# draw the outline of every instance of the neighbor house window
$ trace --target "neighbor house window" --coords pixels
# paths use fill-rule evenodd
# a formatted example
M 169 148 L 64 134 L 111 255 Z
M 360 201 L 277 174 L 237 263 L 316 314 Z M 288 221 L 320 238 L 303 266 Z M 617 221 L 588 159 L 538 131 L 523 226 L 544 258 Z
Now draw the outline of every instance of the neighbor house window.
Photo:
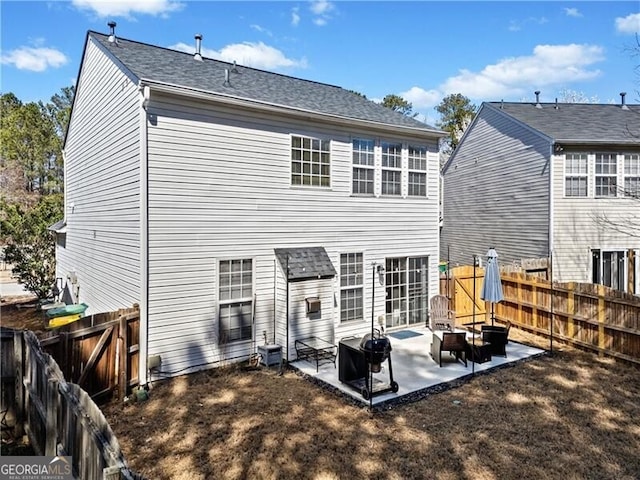
M 241 340 L 247 340 L 252 338 L 253 285 L 253 261 L 249 259 L 219 261 L 219 340 L 220 344 Z
M 586 197 L 588 194 L 588 162 L 586 153 L 567 153 L 565 156 L 565 195 L 568 197 Z
M 624 250 L 618 251 L 592 250 L 592 262 L 593 284 L 601 284 L 618 290 L 625 291 L 625 275 L 626 269 L 625 256 L 626 252 Z
M 375 170 L 374 155 L 374 141 L 366 139 L 354 139 L 352 143 L 352 157 L 353 169 L 352 194 L 361 194 L 374 195 L 374 174 Z
M 314 138 L 299 136 L 292 136 L 291 159 L 291 181 L 292 185 L 326 187 L 330 187 L 330 141 Z
M 349 253 L 340 255 L 340 292 L 341 298 L 340 302 L 341 322 L 343 322 L 363 319 L 363 253 Z
M 390 143 L 384 142 L 381 144 L 382 148 L 382 187 L 381 191 L 382 195 L 392 195 L 401 196 L 401 180 L 402 176 L 401 167 L 401 157 L 402 145 L 398 143 Z
M 427 193 L 427 147 L 408 146 L 408 195 L 426 197 Z
M 617 197 L 617 155 L 610 153 L 597 153 L 595 156 L 595 197 Z
M 640 154 L 625 154 L 623 162 L 624 182 L 624 195 L 628 197 L 640 198 Z

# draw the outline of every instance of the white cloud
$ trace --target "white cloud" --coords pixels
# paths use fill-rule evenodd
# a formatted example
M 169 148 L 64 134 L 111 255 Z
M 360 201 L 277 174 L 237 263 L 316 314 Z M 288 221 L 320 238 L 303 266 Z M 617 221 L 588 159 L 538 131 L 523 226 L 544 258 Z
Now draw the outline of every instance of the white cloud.
M 524 20 L 511 20 L 508 27 L 507 27 L 509 31 L 517 32 L 523 29 L 527 24 L 532 23 L 538 25 L 542 25 L 548 23 L 548 19 L 545 17 L 530 17 Z
M 335 10 L 335 6 L 332 2 L 325 0 L 313 0 L 310 5 L 310 9 L 314 16 L 313 23 L 318 26 L 325 26 L 332 17 L 331 17 L 330 13 Z
M 1 63 L 11 65 L 20 70 L 26 70 L 36 72 L 42 72 L 50 68 L 57 68 L 62 66 L 70 61 L 63 53 L 56 49 L 44 47 L 29 47 L 23 46 L 11 51 L 2 53 L 1 57 Z
M 262 27 L 261 26 L 256 24 L 252 24 L 251 26 L 250 24 L 250 28 L 258 32 L 263 33 L 268 36 L 271 37 L 273 36 L 271 31 Z
M 292 9 L 291 16 L 291 23 L 293 26 L 297 26 L 299 24 L 300 20 L 300 16 L 298 12 L 298 8 L 296 7 Z
M 631 34 L 640 33 L 640 13 L 636 13 L 634 14 L 630 14 L 625 17 L 619 17 L 615 19 L 616 30 L 621 33 L 627 34 Z
M 570 44 L 568 45 L 539 45 L 535 47 L 532 55 L 508 58 L 487 66 L 481 72 L 474 72 L 464 69 L 457 75 L 446 80 L 439 88 L 444 94 L 459 93 L 471 98 L 500 98 L 524 94 L 533 87 L 537 88 L 552 85 L 558 85 L 595 78 L 601 74 L 600 70 L 591 68 L 592 65 L 604 59 L 602 46 Z
M 72 0 L 72 5 L 81 10 L 87 10 L 94 13 L 99 17 L 118 17 L 133 18 L 133 14 L 144 14 L 148 15 L 166 17 L 169 13 L 181 10 L 185 4 L 175 0 Z
M 582 17 L 583 15 L 579 11 L 577 8 L 564 8 L 565 13 L 567 16 L 574 17 Z
M 307 62 L 305 58 L 298 60 L 288 58 L 279 50 L 263 43 L 243 42 L 245 43 L 228 45 L 219 50 L 202 48 L 201 52 L 204 57 L 230 62 L 236 61 L 240 65 L 256 68 L 270 70 L 286 68 L 307 68 Z M 195 53 L 195 46 L 183 43 L 179 43 L 169 47 L 169 48 L 189 53 Z
M 443 97 L 442 93 L 438 90 L 435 89 L 425 90 L 419 87 L 414 86 L 407 91 L 399 94 L 403 98 L 412 104 L 413 110 L 430 108 L 440 103 Z

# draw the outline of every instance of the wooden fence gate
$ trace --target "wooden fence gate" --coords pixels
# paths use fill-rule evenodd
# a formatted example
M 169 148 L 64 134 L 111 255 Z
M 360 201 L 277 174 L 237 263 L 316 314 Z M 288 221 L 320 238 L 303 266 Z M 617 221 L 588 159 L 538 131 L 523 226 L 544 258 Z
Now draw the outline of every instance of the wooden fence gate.
M 440 293 L 446 295 L 450 298 L 450 309 L 456 312 L 456 325 L 461 326 L 464 324 L 479 321 L 484 321 L 487 314 L 485 302 L 480 298 L 485 271 L 484 268 L 470 266 L 454 267 L 449 273 L 449 278 L 441 278 Z

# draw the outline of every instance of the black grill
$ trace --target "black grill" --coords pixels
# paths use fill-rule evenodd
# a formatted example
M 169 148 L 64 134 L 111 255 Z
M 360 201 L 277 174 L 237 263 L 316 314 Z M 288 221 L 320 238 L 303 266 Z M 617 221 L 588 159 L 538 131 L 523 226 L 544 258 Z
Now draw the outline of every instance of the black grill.
M 381 334 L 378 330 L 374 330 L 373 334 L 369 333 L 363 337 L 360 343 L 360 349 L 363 353 L 366 361 L 370 366 L 371 372 L 378 373 L 381 371 L 381 365 L 390 355 L 391 350 L 392 350 L 389 338 Z

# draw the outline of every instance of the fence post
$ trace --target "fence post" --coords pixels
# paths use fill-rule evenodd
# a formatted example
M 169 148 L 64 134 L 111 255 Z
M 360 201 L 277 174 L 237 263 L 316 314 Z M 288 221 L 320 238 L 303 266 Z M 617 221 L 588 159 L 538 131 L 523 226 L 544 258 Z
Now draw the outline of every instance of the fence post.
M 541 328 L 540 323 L 540 319 L 538 313 L 538 306 L 537 283 L 537 278 L 533 277 L 531 280 L 532 284 L 532 327 L 533 325 L 537 331 Z
M 598 354 L 600 357 L 604 356 L 605 340 L 605 315 L 606 311 L 605 306 L 605 290 L 604 285 L 600 284 L 598 286 L 598 350 Z
M 21 438 L 24 434 L 25 405 L 24 384 L 24 337 L 21 331 L 14 331 L 14 338 L 13 342 L 15 369 L 15 419 L 14 436 L 17 438 Z
M 119 320 L 119 328 L 118 337 L 119 355 L 118 376 L 117 381 L 118 387 L 119 399 L 123 400 L 127 393 L 128 379 L 127 365 L 128 363 L 128 337 L 127 333 L 128 323 L 125 316 L 121 316 Z
M 58 429 L 57 420 L 57 415 L 59 402 L 58 385 L 58 381 L 49 377 L 47 384 L 47 402 L 45 407 L 46 409 L 46 433 L 44 453 L 46 455 L 51 455 L 55 456 L 57 453 L 57 433 Z
M 570 281 L 567 285 L 568 292 L 567 303 L 567 330 L 568 336 L 573 342 L 575 334 L 575 318 L 574 320 L 575 312 L 575 283 Z

